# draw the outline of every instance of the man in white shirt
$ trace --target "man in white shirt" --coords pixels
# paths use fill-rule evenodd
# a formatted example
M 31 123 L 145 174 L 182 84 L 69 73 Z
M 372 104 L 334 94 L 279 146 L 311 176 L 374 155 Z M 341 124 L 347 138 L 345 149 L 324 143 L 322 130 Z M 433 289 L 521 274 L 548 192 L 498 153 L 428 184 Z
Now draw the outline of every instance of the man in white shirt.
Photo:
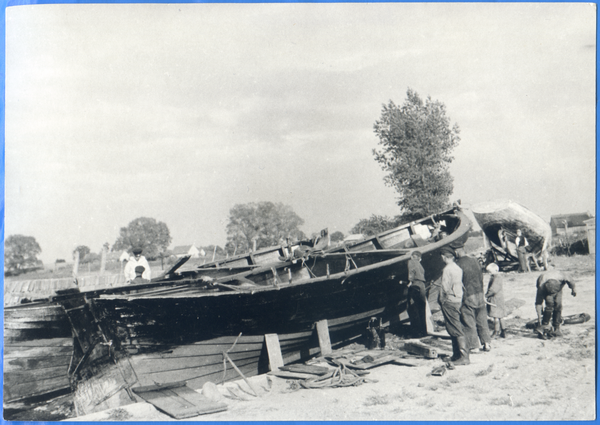
M 129 260 L 126 265 L 124 269 L 124 273 L 126 281 L 128 284 L 136 278 L 135 268 L 138 266 L 143 266 L 145 270 L 142 275 L 143 278 L 149 280 L 151 279 L 151 272 L 150 267 L 146 259 L 142 254 L 142 249 L 136 247 L 133 251 L 133 256 Z

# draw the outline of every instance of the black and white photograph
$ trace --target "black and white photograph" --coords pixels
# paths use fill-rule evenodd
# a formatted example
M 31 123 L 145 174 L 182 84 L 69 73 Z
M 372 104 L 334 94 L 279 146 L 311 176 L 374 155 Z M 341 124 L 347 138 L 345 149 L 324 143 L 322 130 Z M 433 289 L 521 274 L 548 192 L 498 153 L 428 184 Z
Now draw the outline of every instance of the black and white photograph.
M 595 284 L 597 4 L 593 3 L 408 3 L 404 2 L 256 3 L 66 3 L 9 1 L 5 7 L 4 170 L 4 267 L 3 420 L 8 422 L 323 421 L 589 421 L 596 420 L 596 288 Z

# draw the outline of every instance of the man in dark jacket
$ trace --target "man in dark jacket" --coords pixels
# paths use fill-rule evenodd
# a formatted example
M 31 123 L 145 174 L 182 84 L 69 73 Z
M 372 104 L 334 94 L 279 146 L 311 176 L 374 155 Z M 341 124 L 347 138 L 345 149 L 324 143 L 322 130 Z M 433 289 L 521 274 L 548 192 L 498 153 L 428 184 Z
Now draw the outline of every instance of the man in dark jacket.
M 131 281 L 131 284 L 143 284 L 148 283 L 151 281 L 142 277 L 145 270 L 145 267 L 141 266 L 136 266 L 134 270 L 135 272 L 136 277 Z
M 412 331 L 416 338 L 427 336 L 426 315 L 426 295 L 424 269 L 421 264 L 421 253 L 414 250 L 408 263 L 408 276 L 409 284 L 408 288 L 409 298 L 409 305 L 408 312 L 410 319 Z
M 491 348 L 491 339 L 487 319 L 487 312 L 484 295 L 483 275 L 480 264 L 476 259 L 467 255 L 463 248 L 455 250 L 459 257 L 456 264 L 462 269 L 463 273 L 462 279 L 464 287 L 464 294 L 461 309 L 461 319 L 467 341 L 467 345 L 470 350 L 478 351 L 480 346 L 480 339 L 483 344 L 484 351 L 489 351 Z

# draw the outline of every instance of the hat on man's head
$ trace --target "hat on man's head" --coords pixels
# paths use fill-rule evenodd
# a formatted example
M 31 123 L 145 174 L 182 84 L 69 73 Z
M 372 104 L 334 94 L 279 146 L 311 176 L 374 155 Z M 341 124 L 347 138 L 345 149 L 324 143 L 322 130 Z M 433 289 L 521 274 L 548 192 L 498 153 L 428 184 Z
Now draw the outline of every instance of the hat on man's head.
M 145 267 L 141 266 L 136 266 L 135 268 L 135 272 L 138 273 L 143 273 L 145 271 Z
M 454 250 L 448 247 L 445 247 L 440 250 L 440 254 L 445 256 L 446 257 L 456 258 L 456 254 L 455 254 Z
M 415 256 L 419 258 L 423 257 L 422 256 L 421 252 L 416 250 L 411 253 L 411 256 Z
M 134 248 L 132 251 L 134 255 L 140 254 L 144 251 L 140 248 Z

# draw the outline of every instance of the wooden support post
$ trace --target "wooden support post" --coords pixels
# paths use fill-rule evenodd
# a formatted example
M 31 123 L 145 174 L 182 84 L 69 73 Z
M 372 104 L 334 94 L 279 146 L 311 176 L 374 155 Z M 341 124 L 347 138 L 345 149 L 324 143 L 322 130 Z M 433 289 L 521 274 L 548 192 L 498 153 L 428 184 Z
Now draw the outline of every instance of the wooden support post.
M 269 363 L 271 371 L 275 371 L 279 370 L 279 367 L 284 366 L 281 351 L 277 334 L 265 334 L 265 341 L 267 348 L 269 359 Z
M 76 278 L 78 274 L 78 272 L 80 257 L 79 251 L 75 251 L 74 256 L 75 254 L 74 262 L 73 271 L 72 273 L 74 278 Z
M 103 246 L 101 253 L 101 260 L 100 271 L 100 275 L 102 275 L 105 273 L 106 265 L 107 251 L 107 247 L 105 246 Z
M 316 324 L 318 334 L 319 342 L 321 353 L 321 355 L 327 355 L 332 353 L 330 338 L 328 328 L 328 324 L 327 319 L 323 319 L 325 320 L 318 321 Z

